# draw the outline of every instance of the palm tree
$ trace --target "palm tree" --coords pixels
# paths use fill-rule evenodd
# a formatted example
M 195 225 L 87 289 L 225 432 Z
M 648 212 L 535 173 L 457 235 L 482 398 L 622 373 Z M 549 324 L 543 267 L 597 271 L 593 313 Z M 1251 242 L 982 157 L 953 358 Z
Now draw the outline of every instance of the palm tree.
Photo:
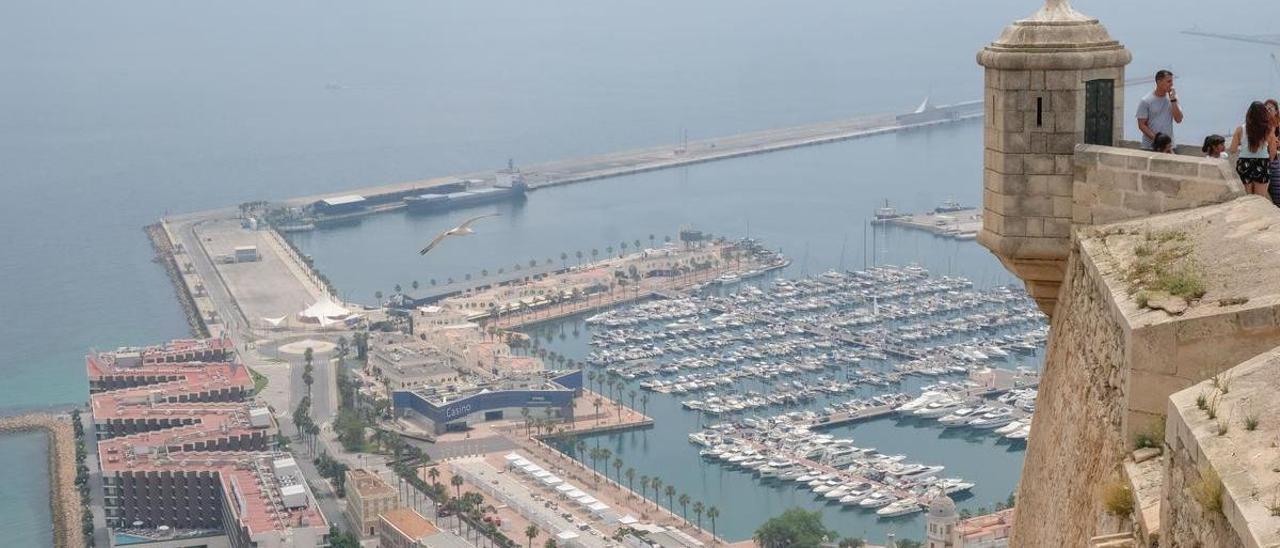
M 718 508 L 712 505 L 707 511 L 707 516 L 710 520 L 712 525 L 712 536 L 714 542 L 716 535 L 716 519 L 720 516 L 720 512 Z
M 673 511 L 673 498 L 676 493 L 676 489 L 672 485 L 668 485 L 665 489 L 665 493 L 668 499 L 668 509 Z
M 378 290 L 379 291 L 375 291 L 375 300 L 377 301 L 380 306 L 382 302 L 383 295 L 382 291 Z
M 642 475 L 641 478 L 642 495 L 642 499 L 647 499 L 647 490 L 651 483 L 651 478 L 646 475 Z
M 394 285 L 394 292 L 398 294 L 402 292 L 402 286 L 398 283 Z
M 682 508 L 682 516 L 688 525 L 687 515 L 688 505 L 691 499 L 687 494 L 681 494 L 678 499 L 679 503 Z
M 697 518 L 697 527 L 701 530 L 701 522 L 702 516 L 705 510 L 705 505 L 700 501 L 694 502 L 693 509 L 695 514 Z
M 596 397 L 593 402 L 593 406 L 594 406 L 598 425 L 600 422 L 600 409 L 603 404 L 601 397 Z
M 558 548 L 558 546 L 555 540 L 553 539 L 549 539 L 544 543 L 543 548 Z
M 635 468 L 628 467 L 625 473 L 625 477 L 627 478 L 628 482 L 628 489 L 633 492 L 634 490 L 634 481 L 636 474 Z
M 529 541 L 527 545 L 528 548 L 531 548 L 533 540 L 538 536 L 539 530 L 535 525 L 529 524 L 531 525 L 527 526 L 524 532 Z
M 648 235 L 648 239 L 650 243 L 650 247 L 652 248 L 654 244 L 655 237 L 656 236 L 652 233 Z
M 463 485 L 464 481 L 460 475 L 454 475 L 450 481 L 451 485 L 455 487 L 456 496 L 461 497 L 460 491 L 460 487 Z
M 583 458 L 586 451 L 586 444 L 585 440 L 578 440 L 575 446 L 576 451 L 576 455 L 579 459 Z
M 413 280 L 411 284 L 412 289 L 416 291 L 417 290 L 419 289 L 420 285 L 418 281 L 417 280 Z
M 599 253 L 599 249 L 593 248 L 590 252 L 593 261 L 595 261 Z
M 625 255 L 625 253 L 628 247 L 628 243 L 624 241 L 620 243 L 620 255 Z
M 636 249 L 639 250 L 641 246 L 641 241 L 638 239 L 632 241 L 635 250 Z
M 606 255 L 611 256 L 613 252 L 614 248 L 612 245 L 608 245 L 610 246 L 606 246 Z
M 575 256 L 580 266 L 584 255 L 582 251 L 581 252 L 580 250 L 575 252 Z
M 595 473 L 598 479 L 598 462 L 600 458 L 602 449 L 598 447 L 591 449 L 588 455 L 592 463 L 592 468 L 594 475 Z
M 567 268 L 567 264 L 566 263 L 569 256 L 566 252 L 562 252 L 560 255 L 560 259 L 562 262 L 562 269 Z
M 621 469 L 624 463 L 620 458 L 614 458 L 612 465 L 615 470 L 615 481 L 620 483 L 621 479 Z
M 604 464 L 605 469 L 604 474 L 607 480 L 607 472 L 610 460 L 613 456 L 611 450 L 603 448 L 600 453 L 600 457 Z
M 427 475 L 431 480 L 433 484 L 438 484 L 438 480 L 440 473 L 438 469 L 434 467 L 428 470 Z
M 662 494 L 661 489 L 663 482 L 660 478 L 656 477 L 651 480 L 651 485 L 655 492 L 655 497 L 654 501 L 655 505 L 655 510 L 659 508 L 659 504 L 660 498 Z

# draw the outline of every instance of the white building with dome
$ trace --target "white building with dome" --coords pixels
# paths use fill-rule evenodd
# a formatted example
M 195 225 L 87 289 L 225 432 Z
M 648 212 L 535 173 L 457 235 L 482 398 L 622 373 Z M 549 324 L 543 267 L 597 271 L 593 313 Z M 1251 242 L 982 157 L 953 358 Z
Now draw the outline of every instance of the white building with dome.
M 931 501 L 926 518 L 926 537 L 925 547 L 930 548 L 1007 548 L 1009 544 L 1009 536 L 1012 531 L 1014 510 L 1010 509 L 962 520 L 951 497 L 940 494 Z

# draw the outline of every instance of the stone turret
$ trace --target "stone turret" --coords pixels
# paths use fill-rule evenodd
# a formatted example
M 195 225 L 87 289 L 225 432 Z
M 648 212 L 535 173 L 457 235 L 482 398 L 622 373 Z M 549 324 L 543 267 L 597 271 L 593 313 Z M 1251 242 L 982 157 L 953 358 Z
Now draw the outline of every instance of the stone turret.
M 1073 155 L 1077 143 L 1114 146 L 1123 135 L 1124 71 L 1132 56 L 1098 21 L 1074 10 L 1066 0 L 1049 0 L 1038 12 L 1007 27 L 996 40 L 977 54 L 978 63 L 985 68 L 984 224 L 978 240 L 1026 283 L 1029 292 L 1047 314 L 1052 314 L 1068 257 L 1072 219 Z

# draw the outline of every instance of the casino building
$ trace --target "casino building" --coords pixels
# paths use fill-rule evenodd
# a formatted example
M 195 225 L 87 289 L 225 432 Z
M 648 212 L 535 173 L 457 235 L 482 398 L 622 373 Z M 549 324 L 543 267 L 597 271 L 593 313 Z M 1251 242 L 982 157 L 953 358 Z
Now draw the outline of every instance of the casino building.
M 573 418 L 573 401 L 582 388 L 582 371 L 537 372 L 508 376 L 493 381 L 471 386 L 455 386 L 442 389 L 425 387 L 407 390 L 394 391 L 392 398 L 394 409 L 397 415 L 422 423 L 427 429 L 437 434 L 453 431 L 464 430 L 477 423 L 507 419 L 518 419 L 522 417 L 522 409 L 528 408 L 532 417 Z

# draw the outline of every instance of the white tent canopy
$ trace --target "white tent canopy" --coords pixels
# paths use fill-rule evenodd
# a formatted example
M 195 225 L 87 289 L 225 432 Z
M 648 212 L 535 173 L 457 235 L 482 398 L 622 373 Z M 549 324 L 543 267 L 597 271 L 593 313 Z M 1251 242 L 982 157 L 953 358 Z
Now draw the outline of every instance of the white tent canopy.
M 582 490 L 575 489 L 564 494 L 571 499 L 577 499 L 586 495 Z
M 577 490 L 576 487 L 568 483 L 564 483 L 557 486 L 556 490 L 562 493 L 566 493 Z
M 328 297 L 324 297 L 300 313 L 300 316 L 313 319 L 318 321 L 322 319 L 342 319 L 350 315 L 350 311 L 338 304 Z
M 552 475 L 547 475 L 549 476 L 542 477 L 541 480 L 545 485 L 552 486 L 559 484 L 563 482 L 563 480 L 556 476 Z
M 625 525 L 629 525 L 634 524 L 638 522 L 637 518 L 629 514 L 628 514 L 623 517 L 619 519 L 619 522 Z
M 581 497 L 575 499 L 578 503 L 584 506 L 590 506 L 590 505 L 598 502 L 598 499 L 585 494 Z
M 517 453 L 510 453 L 505 456 L 505 460 L 509 463 L 513 463 L 514 461 L 523 460 Z
M 570 540 L 574 539 L 579 538 L 578 534 L 571 531 L 564 531 L 556 535 L 558 539 L 565 540 Z
M 519 457 L 515 460 L 511 461 L 511 466 L 518 467 L 522 468 L 531 464 L 529 461 Z
M 540 469 L 540 470 L 534 472 L 530 475 L 540 479 L 552 476 L 550 472 Z
M 602 502 L 596 502 L 587 506 L 588 509 L 595 513 L 600 513 L 610 508 L 610 507 Z

